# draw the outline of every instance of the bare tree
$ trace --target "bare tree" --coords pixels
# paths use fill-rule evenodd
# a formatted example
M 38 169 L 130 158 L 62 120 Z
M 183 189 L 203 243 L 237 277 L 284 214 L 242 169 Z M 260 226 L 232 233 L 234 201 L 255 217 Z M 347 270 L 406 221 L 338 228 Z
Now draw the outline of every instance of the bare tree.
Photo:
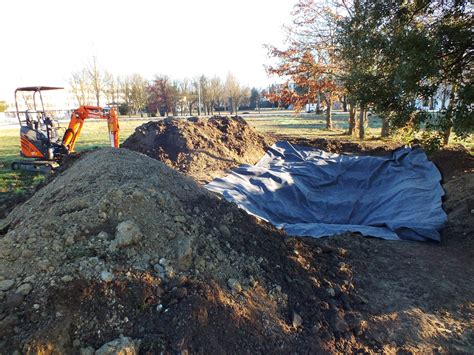
M 92 59 L 87 68 L 87 72 L 89 76 L 90 84 L 93 93 L 95 97 L 97 106 L 100 106 L 100 99 L 103 89 L 103 77 L 101 73 L 99 65 L 96 56 L 93 56 Z
M 210 80 L 209 87 L 209 99 L 210 103 L 211 113 L 212 115 L 214 113 L 214 109 L 216 106 L 220 108 L 223 99 L 224 89 L 221 79 L 219 77 L 215 76 Z
M 79 106 L 86 105 L 90 102 L 89 101 L 90 87 L 88 81 L 88 72 L 84 69 L 76 72 L 73 72 L 69 81 L 70 87 L 71 85 L 71 90 Z
M 134 111 L 136 113 L 140 112 L 140 114 L 143 118 L 143 109 L 147 106 L 148 100 L 148 93 L 147 88 L 148 84 L 146 80 L 142 76 L 138 74 L 133 74 L 130 78 L 131 94 L 131 98 L 130 103 L 131 107 Z
M 241 87 L 236 77 L 230 73 L 229 73 L 226 79 L 225 86 L 225 94 L 229 101 L 230 111 L 231 114 L 235 112 L 237 114 L 239 106 L 243 99 L 250 96 L 250 89 L 246 87 Z
M 103 83 L 103 92 L 104 92 L 107 103 L 117 103 L 119 99 L 120 94 L 119 79 L 112 74 L 108 72 L 104 72 Z
M 201 75 L 199 79 L 200 87 L 201 100 L 203 108 L 204 114 L 205 114 L 209 115 L 211 111 L 211 105 L 210 92 L 210 88 L 211 84 L 209 78 L 204 75 Z
M 195 86 L 192 81 L 188 78 L 184 78 L 181 82 L 180 85 L 180 99 L 184 106 L 188 107 L 189 115 L 192 115 L 193 109 L 193 107 L 198 100 L 198 94 Z
M 129 118 L 131 116 L 132 96 L 132 86 L 130 77 L 126 77 L 120 80 L 120 88 L 122 99 L 126 107 Z

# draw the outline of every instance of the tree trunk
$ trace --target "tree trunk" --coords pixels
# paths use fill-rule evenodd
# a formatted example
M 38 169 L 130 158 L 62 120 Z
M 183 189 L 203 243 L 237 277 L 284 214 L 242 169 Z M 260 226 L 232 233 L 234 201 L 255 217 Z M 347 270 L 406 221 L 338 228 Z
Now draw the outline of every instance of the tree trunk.
M 359 115 L 359 138 L 361 139 L 365 139 L 365 121 L 366 111 L 364 107 L 361 107 Z
M 447 90 L 445 86 L 443 89 L 443 91 L 441 101 L 441 110 L 445 110 L 446 108 L 447 94 Z
M 348 112 L 347 105 L 347 100 L 345 95 L 343 95 L 342 100 L 341 100 L 343 108 L 343 112 Z
M 385 138 L 389 137 L 389 119 L 386 117 L 382 117 L 381 138 Z
M 320 114 L 321 112 L 321 101 L 319 92 L 317 96 L 316 109 L 316 114 Z
M 445 145 L 449 144 L 449 140 L 452 128 L 452 116 L 454 108 L 454 104 L 456 93 L 456 89 L 457 89 L 455 85 L 452 85 L 451 90 L 449 97 L 449 101 L 448 106 L 446 113 L 446 122 L 444 122 L 443 140 L 443 144 Z
M 449 127 L 445 129 L 443 133 L 443 143 L 444 145 L 448 145 L 449 144 L 449 140 L 451 132 L 451 127 Z
M 326 100 L 327 105 L 326 114 L 326 128 L 327 130 L 331 130 L 332 128 L 332 99 L 328 94 L 328 98 Z
M 349 128 L 348 132 L 351 136 L 355 134 L 356 132 L 356 106 L 352 104 L 349 104 Z

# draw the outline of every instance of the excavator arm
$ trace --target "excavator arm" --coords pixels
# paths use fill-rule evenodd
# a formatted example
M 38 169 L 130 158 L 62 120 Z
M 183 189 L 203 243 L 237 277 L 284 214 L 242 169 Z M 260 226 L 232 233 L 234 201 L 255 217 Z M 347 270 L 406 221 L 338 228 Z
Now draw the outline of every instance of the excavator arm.
M 62 142 L 63 146 L 67 149 L 69 153 L 74 152 L 74 146 L 81 132 L 85 120 L 90 118 L 101 119 L 106 119 L 108 123 L 108 127 L 109 139 L 112 147 L 119 148 L 119 131 L 118 114 L 116 108 L 112 108 L 106 111 L 102 108 L 97 106 L 81 106 L 72 113 L 69 125 L 64 135 Z

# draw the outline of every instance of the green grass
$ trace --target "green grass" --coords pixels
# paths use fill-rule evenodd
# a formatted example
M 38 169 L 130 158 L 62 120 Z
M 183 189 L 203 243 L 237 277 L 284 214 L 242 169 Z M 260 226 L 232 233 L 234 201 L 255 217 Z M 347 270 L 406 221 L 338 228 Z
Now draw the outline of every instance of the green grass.
M 346 113 L 337 113 L 333 115 L 333 129 L 329 131 L 326 128 L 326 120 L 324 114 L 319 115 L 313 114 L 294 114 L 285 116 L 265 117 L 245 117 L 246 121 L 260 131 L 268 133 L 276 133 L 281 135 L 308 138 L 316 138 L 344 136 L 349 139 L 350 137 L 346 135 L 348 128 L 348 121 L 349 115 Z M 381 123 L 380 119 L 371 117 L 369 120 L 369 126 L 366 132 L 369 138 L 376 139 L 380 138 L 380 129 Z

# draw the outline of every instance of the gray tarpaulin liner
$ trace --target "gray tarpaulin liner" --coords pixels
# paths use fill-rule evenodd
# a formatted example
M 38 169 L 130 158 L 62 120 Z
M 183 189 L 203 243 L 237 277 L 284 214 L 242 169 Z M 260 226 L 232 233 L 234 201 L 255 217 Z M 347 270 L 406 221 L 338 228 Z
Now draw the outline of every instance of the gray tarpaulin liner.
M 440 184 L 441 176 L 438 170 L 421 149 L 401 148 L 386 156 L 358 156 L 329 153 L 311 147 L 291 145 L 287 142 L 276 142 L 255 166 L 243 165 L 235 169 L 226 177 L 216 179 L 206 185 L 207 189 L 221 194 L 229 201 L 234 202 L 249 213 L 282 228 L 290 235 L 319 237 L 348 232 L 359 232 L 364 235 L 393 240 L 405 239 L 422 241 L 431 240 L 440 241 L 440 232 L 447 220 L 446 215 L 442 208 L 442 197 L 444 192 Z

